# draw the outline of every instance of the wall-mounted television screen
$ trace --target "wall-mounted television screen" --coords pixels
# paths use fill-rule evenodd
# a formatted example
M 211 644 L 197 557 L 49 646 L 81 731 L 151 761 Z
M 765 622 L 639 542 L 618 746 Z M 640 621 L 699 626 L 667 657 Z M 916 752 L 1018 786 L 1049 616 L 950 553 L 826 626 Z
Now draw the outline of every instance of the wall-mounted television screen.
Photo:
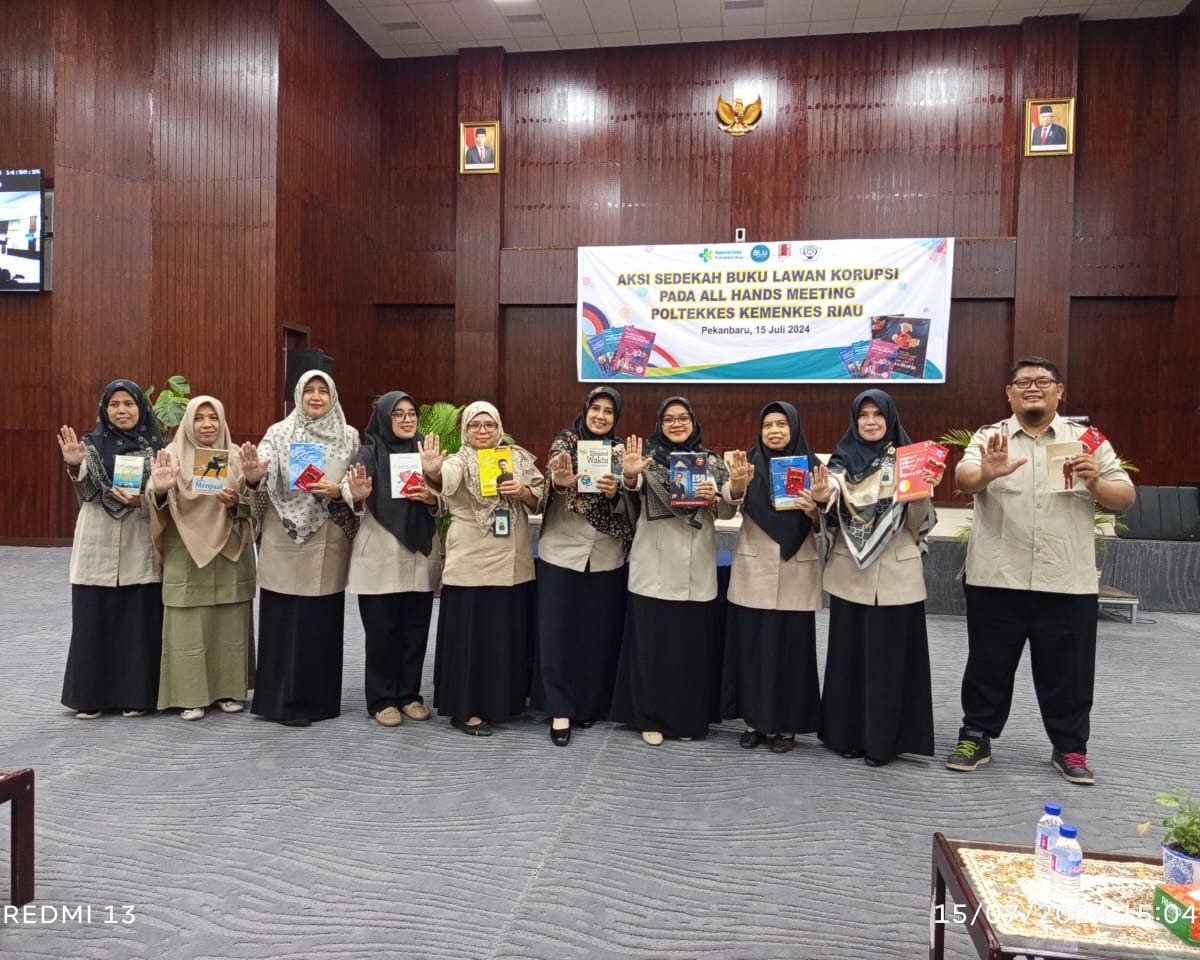
M 0 292 L 40 292 L 43 288 L 44 265 L 43 208 L 43 172 L 39 169 L 0 169 Z

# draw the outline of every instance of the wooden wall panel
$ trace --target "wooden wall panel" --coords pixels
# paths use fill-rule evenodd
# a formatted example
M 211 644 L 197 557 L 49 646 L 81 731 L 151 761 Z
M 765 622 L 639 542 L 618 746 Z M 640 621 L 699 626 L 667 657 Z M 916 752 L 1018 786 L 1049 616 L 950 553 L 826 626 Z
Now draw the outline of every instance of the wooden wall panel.
M 30 464 L 44 465 L 61 464 L 52 430 L 61 415 L 61 389 L 47 389 L 53 381 L 51 357 L 54 338 L 51 294 L 0 294 L 0 447 L 0 472 L 13 477 L 25 475 Z M 4 5 L 6 25 L 0 36 L 0 89 L 7 92 L 0 100 L 0 168 L 42 168 L 51 179 L 54 175 L 53 6 L 36 0 L 14 0 Z M 0 514 L 0 537 L 33 538 L 46 536 L 47 517 L 54 518 L 64 510 L 52 484 L 17 484 L 16 501 Z
M 323 349 L 335 358 L 334 376 L 346 415 L 356 424 L 364 421 L 380 378 L 374 366 L 362 360 L 371 354 L 379 236 L 377 191 L 380 180 L 381 70 L 379 59 L 336 11 L 321 0 L 280 0 L 280 24 L 277 163 L 278 182 L 275 250 L 277 287 L 273 394 L 280 395 L 284 383 L 282 327 L 291 323 L 310 329 L 310 346 Z
M 1170 366 L 1167 371 L 1171 391 L 1183 400 L 1172 403 L 1178 417 L 1162 422 L 1156 454 L 1171 462 L 1176 457 L 1191 459 L 1177 463 L 1161 482 L 1176 480 L 1200 481 L 1200 475 L 1195 438 L 1200 435 L 1200 341 L 1195 334 L 1200 327 L 1200 273 L 1192 265 L 1192 259 L 1200 247 L 1200 179 L 1195 170 L 1195 158 L 1200 157 L 1200 0 L 1193 0 L 1178 25 L 1178 156 L 1188 160 L 1180 165 L 1175 184 L 1175 211 L 1179 249 L 1188 253 L 1187 268 L 1180 267 L 1173 319 L 1168 336 Z M 1154 397 L 1166 378 L 1153 383 L 1146 376 L 1143 396 Z
M 212 394 L 223 401 L 235 438 L 256 440 L 281 408 L 270 382 L 276 360 L 274 259 L 275 227 L 276 87 L 278 76 L 278 13 L 272 4 L 248 5 L 237 18 L 223 15 L 229 7 L 220 0 L 201 0 L 186 4 L 162 3 L 156 11 L 154 45 L 158 51 L 152 83 L 153 200 L 152 365 L 156 386 L 172 373 L 188 376 L 195 394 Z

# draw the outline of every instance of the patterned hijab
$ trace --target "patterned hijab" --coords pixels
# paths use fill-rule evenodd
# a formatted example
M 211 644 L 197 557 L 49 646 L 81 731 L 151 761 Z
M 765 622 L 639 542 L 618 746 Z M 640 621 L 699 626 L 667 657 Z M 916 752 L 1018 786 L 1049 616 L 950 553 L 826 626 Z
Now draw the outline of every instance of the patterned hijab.
M 664 400 L 658 409 L 655 432 L 645 442 L 644 453 L 653 459 L 643 472 L 643 487 L 648 520 L 658 520 L 670 517 L 675 517 L 698 529 L 703 526 L 704 507 L 678 507 L 670 505 L 670 454 L 681 452 L 704 453 L 707 458 L 707 471 L 719 490 L 729 478 L 729 472 L 721 457 L 704 447 L 701 426 L 689 401 L 681 396 L 672 396 Z M 674 404 L 684 405 L 692 420 L 692 430 L 689 436 L 679 443 L 672 442 L 663 431 L 663 417 L 667 408 Z
M 238 451 L 234 448 L 222 403 L 212 396 L 195 396 L 189 401 L 178 430 L 168 449 L 179 470 L 179 477 L 169 496 L 169 508 L 177 529 L 189 554 L 198 567 L 204 567 L 220 554 L 233 561 L 239 558 L 247 538 L 245 524 L 236 524 L 229 511 L 215 495 L 193 492 L 193 468 L 196 450 L 208 448 L 226 452 L 227 474 L 226 487 L 242 492 L 245 488 Z M 220 434 L 210 446 L 196 440 L 194 422 L 197 414 L 203 405 L 209 405 L 216 413 L 220 423 Z
M 463 486 L 468 494 L 471 509 L 480 531 L 486 534 L 494 529 L 494 514 L 499 509 L 507 509 L 515 516 L 517 511 L 529 511 L 520 500 L 502 496 L 484 497 L 480 494 L 480 477 L 476 450 L 467 442 L 468 432 L 467 425 L 476 417 L 483 413 L 490 415 L 496 422 L 498 435 L 503 438 L 505 432 L 497 407 L 485 401 L 476 401 L 465 407 L 460 420 L 460 428 L 463 444 L 453 456 L 463 467 Z M 536 467 L 536 459 L 530 452 L 515 444 L 510 444 L 513 462 L 510 468 L 517 482 L 530 486 L 538 473 Z
M 154 452 L 163 449 L 164 443 L 152 408 L 140 387 L 131 380 L 117 379 L 106 385 L 99 403 L 95 429 L 81 438 L 85 446 L 88 472 L 94 474 L 101 487 L 101 505 L 112 518 L 118 519 L 139 508 L 118 502 L 110 494 L 115 459 L 117 455 L 137 454 L 144 457 L 143 490 L 148 483 L 151 457 Z M 139 419 L 135 426 L 128 431 L 117 428 L 108 417 L 107 406 L 114 393 L 120 390 L 128 392 L 139 406 Z
M 332 377 L 324 371 L 310 370 L 302 374 L 294 389 L 294 410 L 285 418 L 269 427 L 260 445 L 271 460 L 266 479 L 267 492 L 289 537 L 302 543 L 315 534 L 330 516 L 332 501 L 290 486 L 288 480 L 291 442 L 318 443 L 325 445 L 325 478 L 339 483 L 344 476 L 346 468 L 359 447 L 357 430 L 347 424 Z M 318 419 L 311 418 L 304 410 L 302 402 L 304 386 L 314 378 L 324 379 L 330 391 L 330 409 Z
M 830 480 L 838 484 L 841 492 L 837 502 L 838 520 L 844 540 L 859 569 L 865 569 L 878 557 L 903 524 L 906 506 L 894 500 L 896 448 L 912 442 L 899 420 L 895 403 L 885 391 L 872 389 L 859 394 L 853 402 L 851 422 L 829 461 Z M 862 407 L 868 399 L 876 404 L 885 417 L 887 430 L 879 441 L 868 441 L 859 434 L 858 419 Z M 933 515 L 933 510 L 919 533 L 918 542 L 923 549 Z M 883 479 L 889 477 L 891 486 L 884 488 Z
M 788 560 L 795 555 L 811 530 L 812 520 L 801 510 L 776 510 L 772 503 L 770 467 L 772 458 L 790 456 L 808 456 L 811 470 L 813 457 L 800 423 L 797 407 L 784 401 L 773 401 L 761 409 L 759 420 L 760 427 L 757 444 L 751 449 L 748 459 L 754 466 L 754 474 L 747 488 L 743 510 L 772 540 L 779 544 L 782 558 Z M 762 422 L 771 412 L 783 414 L 789 424 L 790 438 L 785 448 L 779 451 L 768 448 L 762 438 Z
M 425 504 L 392 497 L 390 459 L 392 453 L 418 453 L 417 444 L 425 438 L 419 430 L 409 439 L 401 439 L 394 434 L 391 416 L 402 400 L 409 400 L 416 409 L 420 407 L 407 392 L 391 391 L 379 398 L 366 429 L 364 440 L 351 462 L 364 465 L 374 485 L 366 501 L 372 515 L 411 552 L 427 556 L 431 553 L 435 526 L 434 520 Z
M 578 441 L 583 440 L 611 440 L 613 460 L 619 460 L 623 452 L 623 440 L 616 433 L 623 405 L 621 396 L 616 389 L 606 385 L 595 388 L 589 392 L 582 410 L 570 426 L 559 433 L 550 446 L 550 458 L 560 452 L 566 452 L 571 456 L 572 471 L 578 471 Z M 569 486 L 565 492 L 554 489 L 550 472 L 547 466 L 546 484 L 551 496 L 562 497 L 565 511 L 579 514 L 597 531 L 621 540 L 626 553 L 632 543 L 633 531 L 627 514 L 614 514 L 613 506 L 617 501 L 609 499 L 601 493 L 580 493 L 574 485 Z M 594 434 L 586 424 L 588 410 L 597 397 L 606 397 L 612 401 L 614 408 L 613 425 L 605 435 Z

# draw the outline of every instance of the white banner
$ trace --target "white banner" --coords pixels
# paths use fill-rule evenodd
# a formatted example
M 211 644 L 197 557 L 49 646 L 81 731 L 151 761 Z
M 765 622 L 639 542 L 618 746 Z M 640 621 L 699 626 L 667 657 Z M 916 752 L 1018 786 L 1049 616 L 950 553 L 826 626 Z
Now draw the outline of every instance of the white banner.
M 586 382 L 637 379 L 667 381 L 764 382 L 821 382 L 910 380 L 929 383 L 945 382 L 953 253 L 953 238 L 911 238 L 773 242 L 753 244 L 578 248 L 579 380 Z

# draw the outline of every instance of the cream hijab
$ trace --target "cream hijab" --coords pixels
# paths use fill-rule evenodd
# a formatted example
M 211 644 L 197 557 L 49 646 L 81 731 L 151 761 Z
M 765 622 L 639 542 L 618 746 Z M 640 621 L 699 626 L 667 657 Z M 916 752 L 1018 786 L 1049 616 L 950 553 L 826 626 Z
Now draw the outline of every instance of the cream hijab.
M 193 492 L 193 468 L 196 449 L 207 449 L 195 439 L 194 420 L 201 407 L 208 404 L 216 413 L 220 424 L 220 433 L 209 449 L 225 451 L 228 472 L 226 487 L 245 493 L 239 453 L 233 446 L 222 403 L 212 396 L 195 396 L 189 401 L 178 430 L 167 448 L 179 470 L 179 476 L 168 497 L 171 516 L 190 556 L 198 567 L 204 568 L 219 554 L 232 561 L 238 560 L 249 536 L 248 524 L 236 523 L 230 512 L 215 495 Z

